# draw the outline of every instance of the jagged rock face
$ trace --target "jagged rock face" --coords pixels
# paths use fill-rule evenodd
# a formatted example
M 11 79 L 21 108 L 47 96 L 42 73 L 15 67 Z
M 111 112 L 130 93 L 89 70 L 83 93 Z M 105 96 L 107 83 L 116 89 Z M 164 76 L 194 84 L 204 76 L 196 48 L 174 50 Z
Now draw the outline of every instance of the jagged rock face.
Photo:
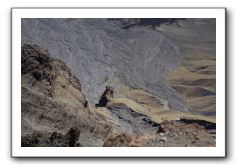
M 72 146 L 85 145 L 84 143 L 85 139 L 83 138 L 84 134 L 88 133 L 98 140 L 94 142 L 90 140 L 86 139 L 93 146 L 98 145 L 97 142 L 106 137 L 112 126 L 109 126 L 110 123 L 106 123 L 99 120 L 97 114 L 91 114 L 87 106 L 84 105 L 88 103 L 81 91 L 81 86 L 78 79 L 73 75 L 68 67 L 62 61 L 51 58 L 47 50 L 35 45 L 26 44 L 22 46 L 21 67 L 22 74 L 21 77 L 21 113 L 22 119 L 21 123 L 22 139 L 22 146 Z M 83 136 L 80 139 L 79 136 Z
M 135 19 L 22 19 L 22 91 L 22 146 L 151 146 L 215 146 L 215 118 L 216 92 L 215 23 L 215 19 L 167 19 L 159 20 L 147 19 L 143 20 Z
M 35 130 L 42 131 L 52 131 L 56 130 L 65 131 L 71 127 L 76 126 L 78 123 L 76 114 L 78 110 L 83 109 L 83 104 L 86 100 L 85 101 L 85 96 L 81 92 L 81 87 L 78 79 L 74 77 L 71 73 L 69 69 L 63 62 L 56 60 L 52 59 L 49 55 L 47 51 L 35 45 L 31 45 L 27 44 L 22 47 L 22 60 L 21 64 L 22 80 L 22 125 L 22 134 L 26 133 L 31 132 Z
M 113 21 L 109 21 L 106 19 L 22 19 L 22 44 L 27 43 L 33 43 L 48 49 L 52 56 L 60 59 L 65 62 L 81 81 L 82 86 L 82 90 L 89 102 L 96 104 L 101 94 L 107 85 L 115 87 L 115 91 L 120 92 L 121 84 L 125 84 L 131 87 L 141 88 L 168 101 L 171 107 L 180 111 L 187 111 L 186 100 L 181 95 L 171 88 L 164 78 L 165 74 L 170 70 L 177 66 L 183 55 L 180 49 L 174 41 L 161 32 L 145 26 L 138 26 L 127 29 L 123 29 Z
M 209 127 L 204 127 L 206 123 L 205 124 L 205 120 L 202 126 L 199 121 L 195 121 L 187 119 L 184 120 L 172 121 L 165 121 L 159 124 L 162 129 L 157 130 L 157 134 L 153 134 L 153 135 L 145 133 L 141 135 L 132 135 L 124 133 L 116 136 L 110 136 L 105 142 L 102 146 L 109 147 L 145 147 L 143 146 L 150 147 L 175 147 L 173 146 L 188 147 L 192 146 L 195 147 L 214 147 L 216 142 L 215 130 L 213 133 L 213 130 L 208 128 Z M 212 123 L 212 125 L 216 125 Z M 185 122 L 182 121 L 187 121 Z
M 22 80 L 22 87 L 29 87 L 29 85 L 31 89 L 40 91 L 43 94 L 49 97 L 54 98 L 71 105 L 82 108 L 81 104 L 85 103 L 85 96 L 81 92 L 81 86 L 78 79 L 72 75 L 70 69 L 62 62 L 57 60 L 53 60 L 49 55 L 47 51 L 39 47 L 40 46 L 25 44 L 22 48 L 22 60 L 21 64 Z M 70 95 L 66 96 L 66 91 L 70 91 Z
M 81 91 L 81 86 L 79 80 L 73 75 L 68 67 L 61 61 L 51 57 L 47 50 L 35 45 L 27 44 L 22 46 L 22 73 L 21 77 L 22 83 L 21 93 L 22 137 L 22 147 L 68 147 L 125 146 L 215 146 L 215 123 L 203 120 L 203 116 L 197 116 L 184 112 L 180 112 L 170 109 L 167 101 L 151 94 L 141 89 L 129 89 L 126 94 L 126 98 L 113 98 L 114 89 L 107 86 L 104 95 L 109 100 L 104 107 L 98 107 L 88 106 L 88 103 Z M 163 120 L 172 120 L 174 121 L 164 123 Z M 180 118 L 181 116 L 188 117 L 192 117 L 191 119 L 185 118 Z
M 112 88 L 108 86 L 106 86 L 106 89 L 100 98 L 99 103 L 95 105 L 98 107 L 98 106 L 102 107 L 106 107 L 107 103 L 113 98 L 113 92 L 114 92 L 113 88 Z

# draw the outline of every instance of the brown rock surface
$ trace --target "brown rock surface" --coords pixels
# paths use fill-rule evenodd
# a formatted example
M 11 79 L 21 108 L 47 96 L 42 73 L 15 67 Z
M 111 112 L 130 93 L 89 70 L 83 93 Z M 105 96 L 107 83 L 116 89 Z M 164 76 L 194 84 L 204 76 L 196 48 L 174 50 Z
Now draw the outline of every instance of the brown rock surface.
M 88 133 L 99 140 L 105 136 L 107 136 L 107 132 L 111 126 L 104 122 L 100 123 L 103 120 L 97 120 L 98 116 L 89 110 L 84 104 L 88 104 L 84 96 L 81 91 L 81 87 L 78 79 L 72 74 L 70 70 L 63 62 L 54 59 L 50 57 L 47 51 L 35 45 L 26 44 L 22 46 L 22 79 L 21 99 L 22 133 L 22 146 L 33 146 L 31 145 L 39 146 L 45 145 L 52 146 L 56 146 L 60 145 L 67 146 L 65 138 L 75 126 L 81 133 L 82 137 L 77 141 L 83 145 L 84 140 L 89 140 L 83 138 L 84 133 Z M 55 134 L 58 142 L 60 138 L 62 142 L 50 143 L 46 143 L 50 135 L 51 137 Z M 35 145 L 34 140 L 42 142 Z M 78 138 L 79 134 L 74 139 Z M 72 142 L 75 144 L 78 142 Z
M 215 146 L 215 109 L 216 102 L 215 69 L 215 19 L 145 19 L 143 23 L 134 26 L 130 26 L 132 19 L 122 19 L 118 21 L 128 21 L 130 27 L 125 29 L 117 24 L 117 20 L 93 19 L 22 19 L 22 70 L 21 85 L 22 146 L 83 146 L 87 147 L 106 146 Z
M 105 142 L 103 146 L 108 147 L 178 147 L 176 146 L 185 147 L 214 147 L 216 142 L 215 137 L 215 131 L 213 134 L 213 130 L 216 124 L 212 123 L 208 123 L 214 127 L 206 127 L 201 124 L 201 122 L 187 119 L 182 119 L 175 121 L 165 121 L 160 124 L 160 128 L 155 135 L 147 134 L 134 135 L 124 134 L 109 137 Z M 204 125 L 207 124 L 204 120 Z

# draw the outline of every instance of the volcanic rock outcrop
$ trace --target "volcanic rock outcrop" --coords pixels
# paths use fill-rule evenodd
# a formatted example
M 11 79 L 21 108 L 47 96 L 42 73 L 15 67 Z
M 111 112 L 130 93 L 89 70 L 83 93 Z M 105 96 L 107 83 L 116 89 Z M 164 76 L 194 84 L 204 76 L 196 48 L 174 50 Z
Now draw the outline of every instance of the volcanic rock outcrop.
M 149 135 L 151 134 L 136 135 L 122 134 L 116 136 L 112 136 L 107 139 L 103 145 L 103 146 L 108 147 L 145 147 L 143 146 L 150 147 L 174 147 L 172 146 L 188 147 L 192 146 L 199 147 L 214 147 L 216 142 L 216 138 L 215 133 L 216 132 L 211 129 L 209 130 L 203 126 L 198 122 L 197 122 L 187 119 L 184 120 L 189 122 L 189 124 L 183 122 L 184 118 L 180 120 L 174 121 L 163 121 L 160 125 L 161 129 L 156 133 L 158 134 Z
M 30 19 L 22 19 L 22 46 L 21 59 L 22 69 L 21 82 L 22 146 L 90 147 L 101 146 L 175 146 L 215 146 L 215 51 L 215 19 L 149 19 Z
M 96 106 L 105 107 L 110 100 L 111 102 L 112 97 L 113 99 L 113 95 L 114 89 L 112 87 L 106 86 L 106 89 L 100 98 L 98 105 L 97 103 Z
M 84 142 L 83 136 L 79 141 L 79 131 L 82 136 L 88 132 L 98 140 L 106 137 L 98 137 L 94 133 L 94 131 L 100 131 L 101 135 L 106 135 L 105 132 L 109 130 L 110 126 L 105 123 L 99 124 L 96 119 L 96 115 L 91 115 L 89 109 L 84 106 L 87 101 L 81 91 L 81 86 L 78 79 L 72 74 L 70 70 L 63 62 L 54 59 L 50 57 L 48 51 L 35 45 L 26 44 L 22 46 L 22 79 L 21 99 L 22 131 L 22 146 L 74 146 L 81 143 L 82 146 Z

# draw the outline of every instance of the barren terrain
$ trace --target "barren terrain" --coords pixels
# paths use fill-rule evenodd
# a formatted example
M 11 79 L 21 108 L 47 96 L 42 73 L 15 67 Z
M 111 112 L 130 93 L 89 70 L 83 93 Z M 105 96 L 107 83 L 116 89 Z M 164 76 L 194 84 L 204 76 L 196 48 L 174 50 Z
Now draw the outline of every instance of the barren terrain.
M 109 146 L 149 146 L 166 147 L 215 146 L 216 112 L 216 92 L 215 31 L 215 19 L 155 19 L 107 19 L 22 19 L 22 71 L 22 146 L 59 146 L 63 147 L 70 146 L 78 147 Z

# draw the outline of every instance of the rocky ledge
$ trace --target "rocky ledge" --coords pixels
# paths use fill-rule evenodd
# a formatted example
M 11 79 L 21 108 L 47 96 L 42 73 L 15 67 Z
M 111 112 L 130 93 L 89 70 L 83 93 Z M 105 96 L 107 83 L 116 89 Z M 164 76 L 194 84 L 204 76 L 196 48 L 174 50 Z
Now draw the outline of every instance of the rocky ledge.
M 22 45 L 22 86 L 21 90 L 22 99 L 21 103 L 22 125 L 22 147 L 41 147 L 45 146 L 52 147 L 70 147 L 109 146 L 155 146 L 159 147 L 168 146 L 215 146 L 215 123 L 201 118 L 198 116 L 191 116 L 187 113 L 183 113 L 170 110 L 166 101 L 152 95 L 140 89 L 129 89 L 126 96 L 114 96 L 114 88 L 107 86 L 100 99 L 98 105 L 93 105 L 88 102 L 82 91 L 79 79 L 77 79 L 68 67 L 62 61 L 52 58 L 48 51 L 36 45 L 28 44 Z

